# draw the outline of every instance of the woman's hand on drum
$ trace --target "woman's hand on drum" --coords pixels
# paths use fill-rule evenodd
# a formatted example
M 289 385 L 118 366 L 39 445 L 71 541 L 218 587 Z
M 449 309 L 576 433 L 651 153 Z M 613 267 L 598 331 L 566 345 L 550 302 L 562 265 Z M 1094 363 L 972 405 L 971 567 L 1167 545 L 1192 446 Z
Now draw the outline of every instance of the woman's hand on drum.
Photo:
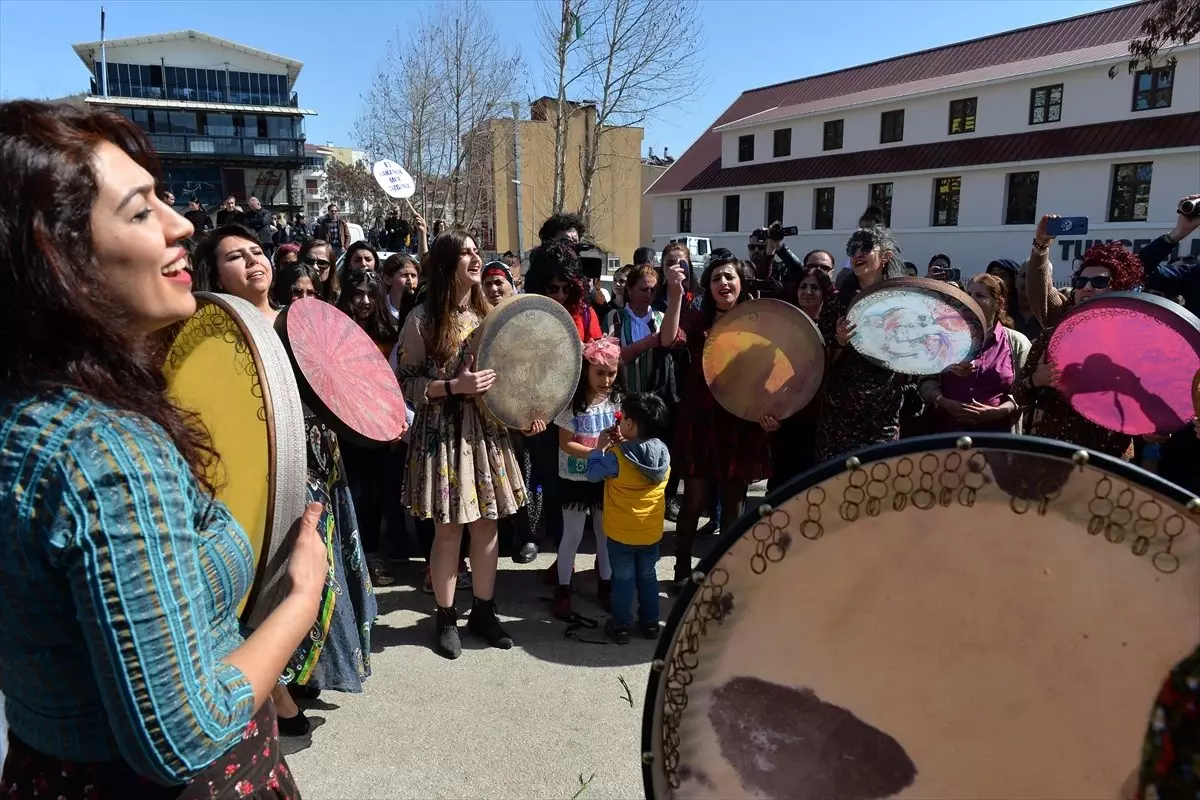
M 328 575 L 329 567 L 327 549 L 316 529 L 324 506 L 319 503 L 310 503 L 296 523 L 297 529 L 288 564 L 288 575 L 291 581 L 293 594 L 318 602 Z
M 532 436 L 544 433 L 547 429 L 547 425 L 545 421 L 541 419 L 536 419 L 531 422 L 530 427 L 522 432 L 525 436 Z
M 962 413 L 969 419 L 977 423 L 989 422 L 1007 415 L 1007 411 L 995 406 L 989 406 L 972 399 L 970 402 L 961 404 Z
M 773 416 L 769 415 L 763 415 L 760 420 L 760 426 L 768 433 L 778 431 L 780 427 L 780 421 Z
M 490 369 L 481 370 L 477 372 L 473 371 L 474 363 L 474 356 L 468 354 L 455 379 L 451 380 L 453 393 L 457 395 L 471 396 L 484 393 L 495 383 L 496 377 L 495 371 Z
M 1056 367 L 1043 358 L 1034 372 L 1031 377 L 1031 383 L 1036 387 L 1047 387 L 1056 385 L 1060 377 L 1060 373 Z
M 837 321 L 836 335 L 836 339 L 839 346 L 844 347 L 848 345 L 855 335 L 856 325 L 849 323 L 846 317 L 842 317 Z

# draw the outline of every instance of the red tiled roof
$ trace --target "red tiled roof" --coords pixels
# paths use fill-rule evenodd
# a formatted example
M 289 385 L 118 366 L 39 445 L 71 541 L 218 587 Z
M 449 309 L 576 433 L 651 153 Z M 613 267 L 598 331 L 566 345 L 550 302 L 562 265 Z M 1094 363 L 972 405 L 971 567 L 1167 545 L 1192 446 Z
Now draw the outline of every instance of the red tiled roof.
M 1067 157 L 1200 146 L 1200 112 L 1195 112 L 1013 134 L 967 139 L 785 160 L 722 169 L 718 158 L 686 185 L 684 191 L 840 178 L 854 176 L 948 169 L 976 165 L 1034 161 Z
M 746 91 L 726 110 L 649 190 L 649 195 L 691 190 L 694 179 L 720 163 L 721 136 L 713 131 L 714 127 L 777 107 L 798 105 L 823 99 L 1041 57 L 1133 38 L 1138 36 L 1143 19 L 1151 13 L 1156 3 L 1149 0 L 1080 16 L 998 34 L 834 72 Z

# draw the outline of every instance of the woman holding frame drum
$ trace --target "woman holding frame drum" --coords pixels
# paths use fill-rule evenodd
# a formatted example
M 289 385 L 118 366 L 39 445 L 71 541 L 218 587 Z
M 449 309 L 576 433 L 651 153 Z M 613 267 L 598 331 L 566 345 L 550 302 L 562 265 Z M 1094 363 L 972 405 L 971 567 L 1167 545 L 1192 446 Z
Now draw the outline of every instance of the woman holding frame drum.
M 118 115 L 18 100 L 0 105 L 0 335 L 22 345 L 0 349 L 0 487 L 12 501 L 0 508 L 0 594 L 6 599 L 0 612 L 0 689 L 6 697 L 11 746 L 0 782 L 0 795 L 37 785 L 42 796 L 69 798 L 173 798 L 191 795 L 190 784 L 207 796 L 296 797 L 297 791 L 277 745 L 271 690 L 315 620 L 327 568 L 324 548 L 316 531 L 320 505 L 308 506 L 291 547 L 290 593 L 247 639 L 239 632 L 237 606 L 253 579 L 251 541 L 223 504 L 214 500 L 208 471 L 214 457 L 206 435 L 169 399 L 157 354 L 156 335 L 196 311 L 182 243 L 193 227 L 155 195 L 157 164 L 146 135 Z M 227 576 L 222 586 L 209 581 L 213 574 Z
M 436 650 L 446 658 L 458 658 L 462 651 L 454 602 L 462 527 L 469 526 L 474 599 L 467 628 L 496 648 L 510 649 L 514 642 L 497 620 L 493 596 L 498 562 L 497 519 L 512 515 L 526 502 L 526 490 L 507 430 L 481 410 L 473 399 L 493 385 L 497 374 L 491 370 L 473 371 L 474 360 L 469 351 L 469 338 L 490 310 L 481 287 L 483 264 L 474 240 L 462 231 L 450 230 L 435 238 L 423 262 L 429 287 L 424 302 L 408 316 L 400 338 L 397 373 L 405 396 L 416 408 L 409 439 L 410 452 L 402 500 L 416 519 L 432 519 L 436 526 L 430 566 L 436 605 Z
M 323 505 L 318 528 L 330 539 L 331 564 L 327 556 L 326 596 L 337 595 L 327 629 L 317 625 L 303 648 L 299 648 L 283 673 L 287 685 L 276 688 L 274 698 L 279 714 L 279 729 L 284 736 L 306 736 L 311 724 L 291 696 L 314 699 L 321 688 L 352 693 L 362 692 L 362 680 L 370 676 L 370 632 L 378 612 L 360 536 L 358 520 L 338 437 L 308 406 L 304 407 L 307 500 Z M 210 232 L 196 252 L 196 289 L 235 295 L 250 303 L 272 324 L 281 312 L 268 296 L 273 280 L 271 265 L 249 230 L 239 225 L 227 225 Z M 302 261 L 299 267 L 310 269 Z

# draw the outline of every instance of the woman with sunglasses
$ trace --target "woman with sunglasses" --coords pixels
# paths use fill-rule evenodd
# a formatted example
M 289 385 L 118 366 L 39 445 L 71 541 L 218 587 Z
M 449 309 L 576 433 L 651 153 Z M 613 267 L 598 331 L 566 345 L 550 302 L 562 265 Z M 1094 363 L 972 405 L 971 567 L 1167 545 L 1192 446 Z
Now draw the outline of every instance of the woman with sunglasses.
M 680 386 L 678 420 L 671 449 L 673 469 L 678 469 L 685 486 L 676 528 L 674 580 L 676 591 L 688 580 L 692 570 L 692 550 L 700 516 L 710 508 L 710 501 L 719 490 L 721 530 L 729 531 L 740 514 L 748 485 L 770 475 L 768 433 L 778 429 L 778 421 L 765 416 L 758 424 L 734 416 L 718 403 L 699 368 L 688 371 Z M 714 324 L 737 305 L 751 299 L 750 282 L 754 276 L 753 265 L 739 259 L 725 248 L 715 248 L 701 277 L 701 309 L 683 311 L 679 328 L 694 365 L 701 365 L 705 341 Z M 668 271 L 668 294 L 674 308 L 683 301 L 684 270 L 677 264 Z
M 855 327 L 846 321 L 845 312 L 858 292 L 884 281 L 907 276 L 897 243 L 889 228 L 877 224 L 857 231 L 848 239 L 846 251 L 851 261 L 851 272 L 845 279 L 837 296 L 833 300 L 837 320 L 831 345 L 824 389 L 818 399 L 816 435 L 816 461 L 820 462 L 871 445 L 898 439 L 901 413 L 906 391 L 916 383 L 911 378 L 870 362 L 850 345 Z
M 319 287 L 322 299 L 335 304 L 340 296 L 340 281 L 335 268 L 336 256 L 333 246 L 325 240 L 319 239 L 311 239 L 302 246 L 299 255 L 300 262 L 316 269 L 319 275 Z
M 1031 305 L 1045 316 L 1041 317 L 1046 326 L 1032 344 L 1025 364 L 1015 384 L 1015 398 L 1026 417 L 1024 431 L 1028 434 L 1056 439 L 1128 460 L 1133 457 L 1133 441 L 1130 436 L 1105 429 L 1079 414 L 1055 388 L 1059 373 L 1047 359 L 1047 348 L 1057 326 L 1071 306 L 1051 306 L 1043 283 L 1039 295 L 1033 294 L 1032 288 L 1045 270 L 1048 263 L 1043 252 L 1039 262 L 1030 266 Z M 1075 306 L 1112 291 L 1130 291 L 1142 283 L 1144 273 L 1142 262 L 1119 242 L 1091 247 L 1084 255 L 1079 268 L 1073 276 L 1071 303 Z M 1049 250 L 1048 238 L 1035 239 L 1035 254 L 1039 241 L 1046 243 L 1044 250 Z M 1038 229 L 1042 234 L 1046 217 Z
M 780 422 L 779 429 L 771 435 L 772 474 L 768 484 L 769 491 L 815 465 L 815 436 L 818 403 L 814 401 L 799 412 Z M 787 292 L 787 298 L 795 298 L 795 303 L 818 327 L 825 342 L 834 342 L 836 334 L 836 290 L 824 265 L 819 263 L 803 267 L 794 292 Z

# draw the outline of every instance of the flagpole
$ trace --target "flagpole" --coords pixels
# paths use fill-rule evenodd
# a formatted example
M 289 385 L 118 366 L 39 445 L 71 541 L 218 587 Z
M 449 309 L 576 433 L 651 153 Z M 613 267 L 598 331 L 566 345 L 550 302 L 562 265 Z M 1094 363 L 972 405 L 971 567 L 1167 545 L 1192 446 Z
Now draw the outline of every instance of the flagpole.
M 105 12 L 104 7 L 101 7 L 100 26 L 101 76 L 101 88 L 102 96 L 107 97 L 108 91 L 106 61 L 105 26 Z

